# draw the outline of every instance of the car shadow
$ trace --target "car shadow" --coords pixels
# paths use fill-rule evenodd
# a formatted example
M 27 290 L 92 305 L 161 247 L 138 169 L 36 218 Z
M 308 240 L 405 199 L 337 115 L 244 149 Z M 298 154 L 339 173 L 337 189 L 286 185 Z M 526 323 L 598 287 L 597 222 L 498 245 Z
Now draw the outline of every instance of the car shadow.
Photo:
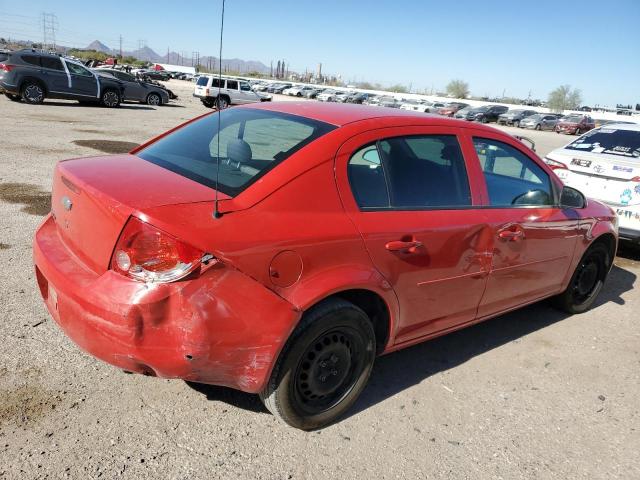
M 553 308 L 548 301 L 543 301 L 521 309 L 417 345 L 381 357 L 377 359 L 367 387 L 358 400 L 343 419 L 357 414 L 423 381 L 436 374 L 458 366 L 477 356 L 568 318 L 570 315 Z M 233 406 L 254 412 L 268 413 L 258 396 L 223 387 L 186 382 L 193 389 L 205 395 L 209 401 L 223 402 Z M 614 265 L 605 287 L 592 308 L 598 308 L 610 302 L 624 306 L 623 294 L 633 288 L 637 274 Z
M 104 109 L 105 107 L 96 102 L 87 103 L 83 103 L 83 104 L 71 101 L 67 102 L 57 101 L 45 101 L 37 106 L 61 106 L 68 107 L 85 108 L 89 108 Z M 115 107 L 120 109 L 143 110 L 156 110 L 156 108 L 141 104 L 135 104 L 121 103 L 119 107 Z
M 162 105 L 162 108 L 168 108 L 166 107 L 177 108 L 186 108 L 185 105 L 173 103 L 170 103 L 176 101 L 174 100 L 170 100 L 169 103 L 166 103 Z

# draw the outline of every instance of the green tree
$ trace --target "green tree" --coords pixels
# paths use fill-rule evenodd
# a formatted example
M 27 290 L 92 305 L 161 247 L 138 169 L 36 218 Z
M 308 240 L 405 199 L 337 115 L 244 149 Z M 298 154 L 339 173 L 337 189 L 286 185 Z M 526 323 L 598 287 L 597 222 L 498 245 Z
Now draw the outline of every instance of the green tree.
M 408 93 L 408 89 L 406 86 L 399 84 L 395 84 L 397 85 L 393 85 L 386 90 L 397 93 Z
M 548 106 L 552 111 L 561 112 L 564 110 L 574 110 L 581 106 L 582 100 L 581 90 L 577 89 L 572 89 L 570 85 L 561 85 L 550 93 L 548 99 Z
M 454 79 L 447 84 L 446 89 L 447 94 L 455 98 L 462 99 L 466 99 L 469 95 L 469 88 L 468 83 L 458 79 Z

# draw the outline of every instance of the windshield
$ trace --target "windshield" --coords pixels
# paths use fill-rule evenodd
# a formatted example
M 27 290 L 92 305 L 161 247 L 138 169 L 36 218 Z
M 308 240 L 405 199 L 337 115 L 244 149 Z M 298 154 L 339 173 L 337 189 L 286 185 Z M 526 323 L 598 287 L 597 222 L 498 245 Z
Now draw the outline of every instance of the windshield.
M 487 106 L 482 106 L 474 109 L 472 110 L 478 112 L 482 112 L 486 111 L 491 107 Z
M 527 119 L 524 120 L 526 121 L 530 120 L 535 121 L 541 120 L 543 117 L 543 115 L 537 114 L 529 116 Z
M 571 122 L 578 123 L 581 121 L 583 117 L 579 115 L 570 115 L 562 118 L 561 121 L 566 122 Z
M 138 157 L 215 189 L 219 147 L 219 191 L 234 197 L 275 166 L 314 140 L 337 127 L 303 117 L 263 110 L 233 108 L 220 112 L 221 126 L 218 136 L 218 114 L 209 115 L 179 129 L 138 152 Z
M 571 150 L 575 150 L 587 152 L 613 154 L 628 157 L 640 158 L 640 131 L 625 130 L 612 128 L 601 128 L 592 130 L 564 148 Z

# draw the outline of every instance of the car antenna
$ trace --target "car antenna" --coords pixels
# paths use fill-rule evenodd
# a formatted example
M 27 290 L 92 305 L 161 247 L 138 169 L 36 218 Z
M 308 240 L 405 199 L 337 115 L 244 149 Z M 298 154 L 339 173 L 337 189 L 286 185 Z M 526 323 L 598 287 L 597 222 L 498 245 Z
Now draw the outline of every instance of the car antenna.
M 220 156 L 220 140 L 221 118 L 220 100 L 222 76 L 222 47 L 224 23 L 225 0 L 222 0 L 221 26 L 220 35 L 219 58 L 218 84 L 217 107 L 217 114 L 218 118 L 217 129 L 217 151 L 216 170 L 215 193 L 214 210 L 213 217 L 216 219 L 222 218 L 222 214 L 219 210 L 219 200 L 218 196 L 219 184 Z

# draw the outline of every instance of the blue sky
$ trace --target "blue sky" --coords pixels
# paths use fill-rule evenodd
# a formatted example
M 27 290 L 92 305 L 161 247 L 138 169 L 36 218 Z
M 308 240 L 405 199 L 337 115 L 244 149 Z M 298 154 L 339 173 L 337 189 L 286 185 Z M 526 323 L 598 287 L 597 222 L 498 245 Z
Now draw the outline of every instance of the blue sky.
M 282 0 L 274 2 L 247 0 L 227 0 L 223 57 L 268 62 L 284 58 L 294 70 L 314 69 L 322 61 L 324 72 L 338 74 L 345 80 L 411 84 L 414 89 L 443 89 L 450 79 L 458 78 L 467 81 L 474 95 L 528 97 L 546 99 L 549 91 L 563 83 L 582 89 L 585 104 L 640 103 L 640 0 L 540 0 L 520 2 L 512 0 L 404 1 L 327 1 L 321 2 Z M 41 40 L 40 11 L 56 13 L 58 21 L 58 44 L 85 46 L 96 38 L 115 49 L 122 34 L 125 50 L 136 49 L 141 39 L 161 55 L 170 47 L 171 51 L 218 55 L 220 0 L 181 1 L 113 0 L 107 2 L 30 0 L 28 10 L 20 2 L 0 0 L 0 36 Z

